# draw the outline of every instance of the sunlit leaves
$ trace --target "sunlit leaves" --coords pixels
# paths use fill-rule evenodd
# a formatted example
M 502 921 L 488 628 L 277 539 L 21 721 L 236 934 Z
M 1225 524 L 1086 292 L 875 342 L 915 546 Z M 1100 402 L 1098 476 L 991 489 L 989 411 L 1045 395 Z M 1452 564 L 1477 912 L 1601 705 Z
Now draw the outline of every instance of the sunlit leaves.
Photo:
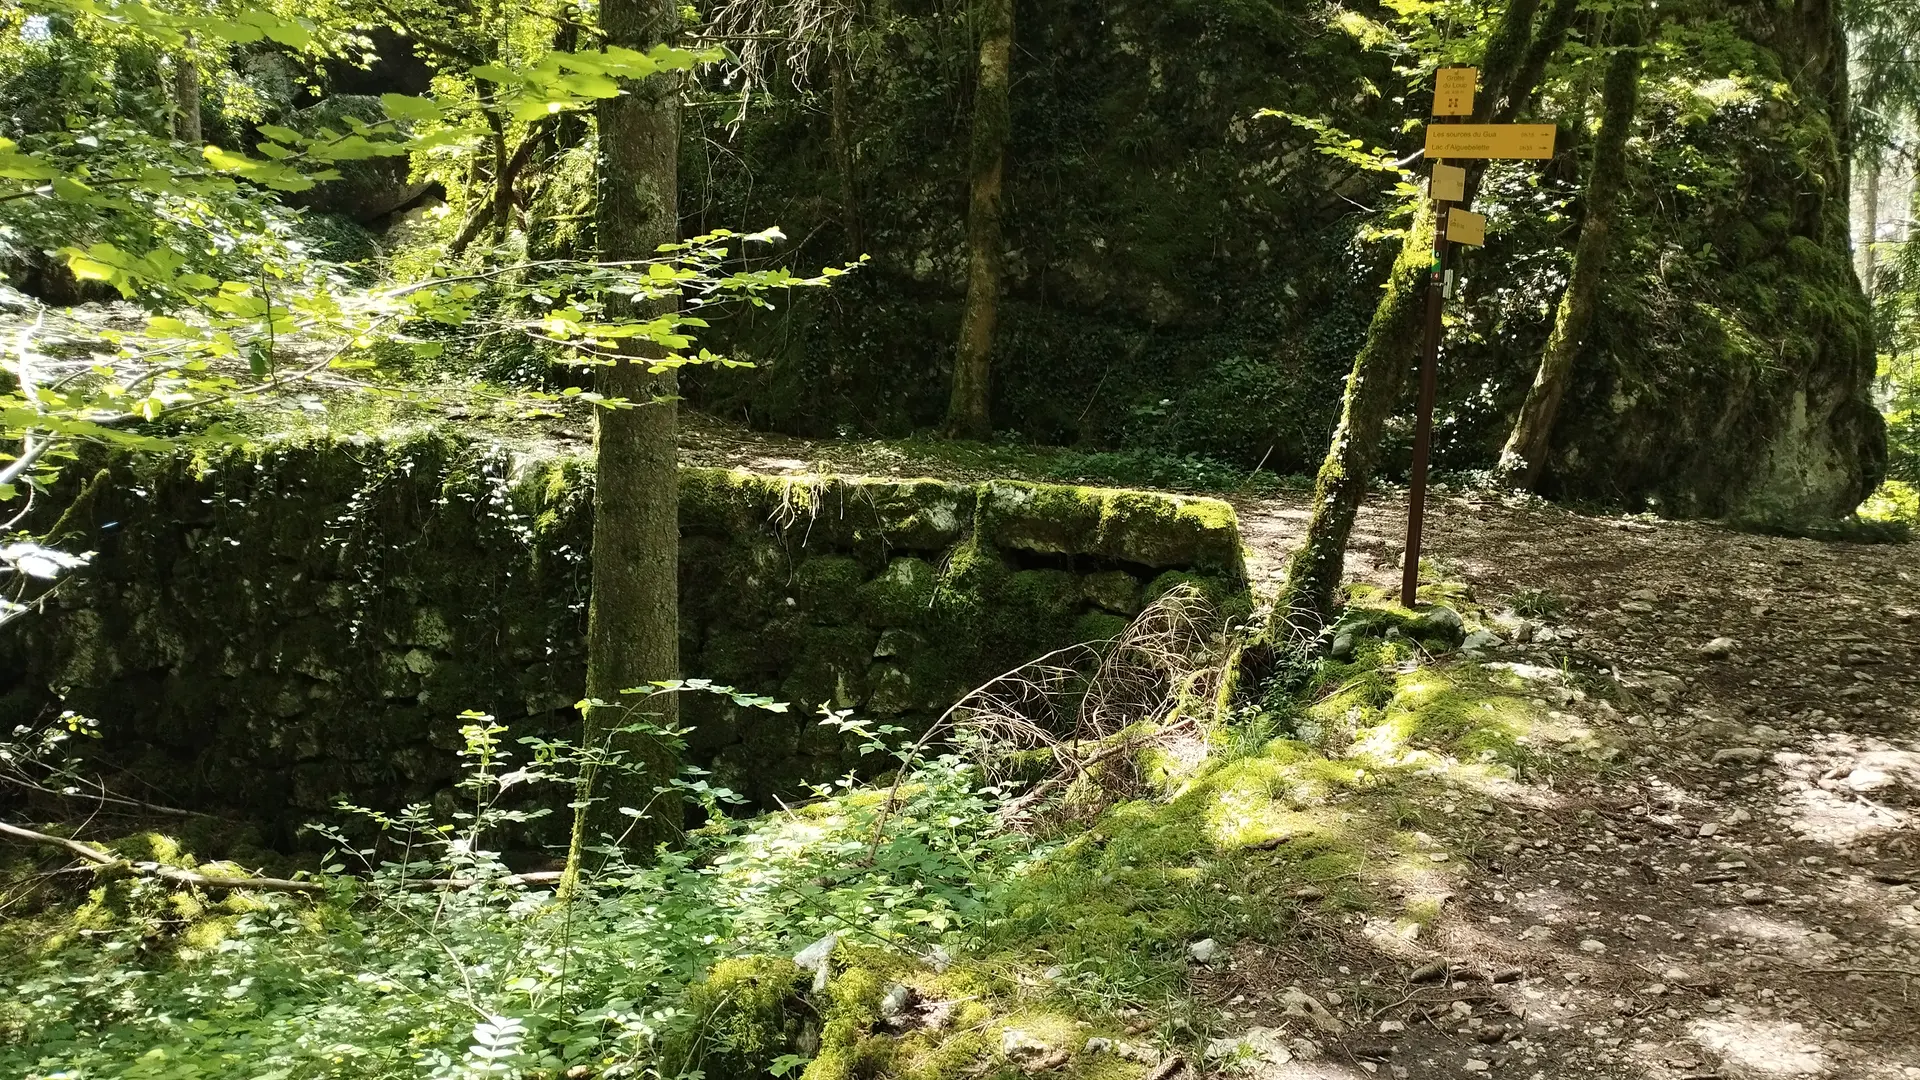
M 688 50 L 659 45 L 646 52 L 616 47 L 584 52 L 551 51 L 530 65 L 511 68 L 498 64 L 481 64 L 470 69 L 474 78 L 497 85 L 496 104 L 506 109 L 517 121 L 528 122 L 559 111 L 577 108 L 621 93 L 621 80 L 641 79 L 661 72 L 687 70 L 700 63 L 717 61 L 725 55 L 718 50 Z

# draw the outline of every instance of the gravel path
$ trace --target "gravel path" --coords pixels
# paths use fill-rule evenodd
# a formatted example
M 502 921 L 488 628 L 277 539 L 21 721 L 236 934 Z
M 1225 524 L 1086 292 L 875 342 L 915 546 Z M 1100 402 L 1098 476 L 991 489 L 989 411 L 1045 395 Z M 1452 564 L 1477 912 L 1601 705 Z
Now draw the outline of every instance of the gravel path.
M 1560 604 L 1528 634 L 1544 640 L 1497 650 L 1495 659 L 1574 671 L 1612 692 L 1559 701 L 1614 757 L 1570 786 L 1524 786 L 1438 819 L 1437 840 L 1468 867 L 1431 939 L 1399 961 L 1360 949 L 1347 967 L 1291 981 L 1350 1006 L 1369 959 L 1374 986 L 1396 979 L 1406 1001 L 1386 1009 L 1329 1008 L 1347 1030 L 1316 1033 L 1325 1057 L 1257 1069 L 1262 1077 L 1456 1076 L 1678 1078 L 1920 1077 L 1920 828 L 1920 679 L 1914 549 L 1757 537 L 1702 524 L 1585 517 L 1532 502 L 1439 498 L 1429 510 L 1429 557 L 1448 580 L 1467 581 L 1485 606 Z M 1404 503 L 1380 497 L 1363 510 L 1347 565 L 1350 578 L 1397 587 Z M 1304 500 L 1257 500 L 1240 505 L 1256 578 L 1273 579 L 1305 526 Z

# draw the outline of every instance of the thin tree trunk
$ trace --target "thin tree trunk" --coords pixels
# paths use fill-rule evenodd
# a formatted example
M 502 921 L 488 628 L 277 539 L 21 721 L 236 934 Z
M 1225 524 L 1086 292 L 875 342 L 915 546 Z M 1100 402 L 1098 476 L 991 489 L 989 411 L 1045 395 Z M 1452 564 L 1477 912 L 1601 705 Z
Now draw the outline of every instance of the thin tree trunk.
M 1864 186 L 1864 218 L 1859 250 L 1858 273 L 1861 285 L 1869 300 L 1873 299 L 1875 291 L 1876 254 L 1874 244 L 1877 239 L 1880 210 L 1881 162 L 1877 154 L 1869 164 Z
M 849 258 L 857 258 L 863 253 L 864 243 L 861 231 L 853 161 L 850 107 L 852 74 L 848 69 L 849 58 L 844 47 L 831 49 L 828 56 L 831 88 L 831 139 L 840 189 L 843 228 L 847 236 Z
M 678 839 L 683 807 L 671 784 L 680 765 L 670 740 L 660 735 L 617 730 L 633 723 L 675 727 L 678 713 L 673 694 L 623 695 L 624 691 L 678 676 L 678 547 L 675 379 L 671 371 L 650 372 L 647 358 L 661 355 L 653 346 L 633 348 L 631 360 L 597 369 L 596 391 L 643 405 L 597 411 L 586 697 L 607 704 L 584 710 L 584 744 L 620 752 L 627 769 L 593 769 L 582 781 L 582 797 L 563 891 L 571 893 L 581 871 L 582 840 L 597 832 L 626 837 L 624 847 L 638 858 L 649 858 L 657 844 Z M 597 227 L 602 261 L 654 258 L 658 246 L 678 240 L 677 163 L 679 144 L 678 77 L 664 73 L 627 85 L 624 93 L 598 107 L 600 167 Z M 670 38 L 679 23 L 675 0 L 602 0 L 601 17 L 608 44 L 643 51 Z M 643 320 L 671 312 L 673 301 L 637 303 L 621 314 Z M 644 813 L 635 820 L 619 813 L 624 806 Z
M 982 438 L 990 434 L 990 366 L 1002 269 L 1002 196 L 1006 146 L 1010 127 L 1009 87 L 1011 42 L 1013 31 L 1013 0 L 976 0 L 975 9 L 981 41 L 971 140 L 971 193 L 968 223 L 969 268 L 966 299 L 955 362 L 948 418 L 948 432 L 954 436 Z
M 200 107 L 201 95 L 199 72 L 189 52 L 183 51 L 174 57 L 171 88 L 174 110 L 173 122 L 175 139 L 192 146 L 199 146 L 203 141 Z
M 1633 124 L 1641 69 L 1639 19 L 1623 14 L 1626 22 L 1617 38 L 1619 49 L 1609 63 L 1602 95 L 1602 111 L 1586 195 L 1586 214 L 1576 245 L 1570 279 L 1557 308 L 1555 324 L 1541 358 L 1536 377 L 1521 408 L 1501 456 L 1499 471 L 1528 491 L 1537 488 L 1549 451 L 1552 428 L 1580 349 L 1596 311 L 1607 254 L 1610 223 L 1626 171 L 1626 143 Z
M 1400 400 L 1409 362 L 1418 347 L 1433 237 L 1431 205 L 1423 200 L 1401 249 L 1346 384 L 1340 421 L 1318 476 L 1305 540 L 1289 561 L 1281 598 L 1289 627 L 1294 633 L 1317 634 L 1337 613 L 1345 552 L 1357 511 L 1367 492 L 1385 424 Z M 1474 121 L 1484 123 L 1506 102 L 1531 98 L 1531 88 L 1518 86 L 1513 73 L 1524 65 L 1539 0 L 1512 0 L 1486 49 L 1481 67 L 1484 90 L 1476 97 Z M 1469 169 L 1469 198 L 1479 179 L 1478 170 Z

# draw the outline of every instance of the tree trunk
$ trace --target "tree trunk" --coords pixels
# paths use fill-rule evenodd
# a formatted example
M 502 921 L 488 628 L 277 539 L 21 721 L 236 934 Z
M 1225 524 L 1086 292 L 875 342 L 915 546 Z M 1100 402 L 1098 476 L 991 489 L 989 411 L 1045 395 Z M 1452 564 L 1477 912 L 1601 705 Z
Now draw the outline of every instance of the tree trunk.
M 492 208 L 490 212 L 496 243 L 504 242 L 510 230 L 511 224 L 514 184 L 513 170 L 509 166 L 510 154 L 508 148 L 504 119 L 496 112 L 490 109 L 485 112 L 489 127 L 493 161 Z
M 199 72 L 190 52 L 183 51 L 174 57 L 171 87 L 174 134 L 176 139 L 191 146 L 200 146 L 203 141 L 200 107 L 201 95 Z
M 1596 311 L 1607 254 L 1610 222 L 1626 170 L 1626 143 L 1634 121 L 1641 67 L 1639 20 L 1623 14 L 1627 21 L 1617 39 L 1618 50 L 1609 62 L 1602 95 L 1602 112 L 1586 196 L 1586 214 L 1576 246 L 1570 279 L 1557 308 L 1556 319 L 1534 381 L 1521 408 L 1501 456 L 1499 470 L 1519 486 L 1531 490 L 1537 488 L 1549 450 L 1552 427 L 1581 346 Z
M 1340 421 L 1317 479 L 1306 539 L 1289 561 L 1281 598 L 1289 629 L 1296 634 L 1316 635 L 1337 613 L 1345 551 L 1357 511 L 1367 491 L 1385 423 L 1398 405 L 1410 360 L 1418 346 L 1426 291 L 1424 278 L 1432 262 L 1432 206 L 1423 199 L 1401 249 L 1346 384 Z M 1482 64 L 1483 91 L 1477 96 L 1473 122 L 1485 123 L 1509 102 L 1529 99 L 1533 89 L 1517 85 L 1516 70 L 1523 70 L 1539 0 L 1512 0 L 1489 43 Z M 1479 180 L 1479 170 L 1469 169 L 1469 199 Z
M 948 418 L 949 434 L 980 439 L 992 433 L 989 409 L 990 366 L 1002 265 L 1002 193 L 1006 146 L 1010 123 L 1009 97 L 1010 51 L 1013 28 L 1013 0 L 976 0 L 975 10 L 981 42 L 971 141 L 971 194 L 968 223 L 969 266 L 966 298 L 955 362 Z
M 680 766 L 671 741 L 661 736 L 616 730 L 641 721 L 669 729 L 678 722 L 674 695 L 622 695 L 624 691 L 678 676 L 678 548 L 675 378 L 671 371 L 650 373 L 648 358 L 661 355 L 653 346 L 630 349 L 631 360 L 597 369 L 597 392 L 638 403 L 635 407 L 597 410 L 586 697 L 608 704 L 585 708 L 583 743 L 621 753 L 625 769 L 592 769 L 585 775 L 565 884 L 569 893 L 580 874 L 582 839 L 600 831 L 625 839 L 624 848 L 641 859 L 680 835 L 683 809 L 677 792 L 668 787 Z M 678 77 L 662 73 L 625 86 L 623 95 L 603 101 L 598 108 L 600 167 L 597 226 L 602 261 L 654 258 L 658 245 L 677 242 Z M 679 23 L 675 0 L 604 0 L 600 12 L 608 44 L 643 51 L 670 38 Z M 618 315 L 645 320 L 672 311 L 672 300 L 633 304 Z M 619 813 L 622 806 L 644 812 L 638 820 Z
M 1857 265 L 1861 285 L 1870 302 L 1875 294 L 1874 282 L 1876 265 L 1875 241 L 1877 240 L 1880 211 L 1881 162 L 1877 153 L 1868 165 L 1864 186 L 1864 202 Z
M 831 140 L 840 189 L 843 228 L 846 234 L 848 259 L 857 259 L 864 253 L 854 172 L 850 108 L 852 74 L 848 68 L 850 58 L 843 47 L 830 49 L 828 55 L 831 101 Z

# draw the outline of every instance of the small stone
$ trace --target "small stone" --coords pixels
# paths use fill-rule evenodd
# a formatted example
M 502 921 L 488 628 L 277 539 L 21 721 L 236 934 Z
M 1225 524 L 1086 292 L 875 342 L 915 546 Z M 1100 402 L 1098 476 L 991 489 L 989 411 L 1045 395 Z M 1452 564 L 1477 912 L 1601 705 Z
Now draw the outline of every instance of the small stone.
M 1504 644 L 1503 639 L 1493 632 L 1482 629 L 1468 634 L 1461 646 L 1462 650 L 1468 652 L 1478 652 L 1498 647 Z
M 1728 815 L 1726 819 L 1729 824 L 1742 824 L 1752 821 L 1752 814 L 1744 808 L 1737 808 Z
M 1407 632 L 1418 637 L 1439 637 L 1451 641 L 1462 641 L 1465 635 L 1464 621 L 1457 611 L 1445 605 L 1436 604 L 1429 607 L 1407 622 Z
M 1325 1005 L 1297 987 L 1291 987 L 1283 993 L 1280 1000 L 1285 1015 L 1306 1019 L 1315 1027 L 1329 1034 L 1341 1034 L 1346 1027 Z
M 1758 762 L 1763 755 L 1763 751 L 1757 747 L 1728 747 L 1715 752 L 1710 759 L 1711 764 L 1720 764 L 1726 762 L 1738 762 L 1749 763 Z
M 1004 1030 L 1001 1041 L 1001 1051 L 1004 1056 L 1015 1061 L 1033 1060 L 1044 1056 L 1049 1052 L 1049 1047 L 1023 1030 L 1012 1028 Z
M 1750 904 L 1758 904 L 1765 903 L 1769 897 L 1765 889 L 1758 887 L 1753 887 L 1743 891 L 1741 895 L 1743 902 Z
M 1699 826 L 1697 835 L 1702 838 L 1709 838 L 1714 836 L 1719 832 L 1720 826 L 1716 823 L 1709 822 Z
M 1735 642 L 1730 637 L 1715 637 L 1695 651 L 1704 658 L 1723 658 L 1731 654 L 1735 646 Z
M 1429 861 L 1436 863 L 1444 863 L 1450 861 L 1450 854 L 1442 852 L 1437 852 L 1428 854 Z
M 1334 637 L 1331 645 L 1329 655 L 1335 661 L 1345 662 L 1353 657 L 1355 649 L 1354 637 L 1350 631 L 1342 631 Z
M 913 989 L 903 984 L 893 984 L 881 999 L 879 1006 L 880 1015 L 886 1019 L 893 1019 L 903 1015 L 912 1004 L 916 995 Z
M 1487 1061 L 1480 1059 L 1467 1059 L 1463 1065 L 1464 1070 L 1471 1073 L 1486 1072 L 1490 1070 L 1491 1066 Z
M 1387 1020 L 1381 1022 L 1378 1027 L 1378 1032 L 1383 1035 L 1403 1033 L 1406 1029 L 1406 1023 L 1398 1020 Z
M 1579 944 L 1580 951 L 1597 954 L 1604 952 L 1606 948 L 1605 944 L 1595 939 L 1583 939 Z
M 1308 902 L 1323 899 L 1325 895 L 1324 891 L 1317 887 L 1309 885 L 1295 889 L 1291 894 L 1295 899 Z
M 1191 959 L 1198 963 L 1208 963 L 1216 956 L 1219 947 L 1216 941 L 1210 937 L 1191 944 L 1188 951 Z
M 1084 1052 L 1088 1054 L 1098 1054 L 1107 1052 L 1112 1048 L 1113 1044 L 1111 1040 L 1101 1037 L 1093 1037 L 1088 1039 L 1083 1048 Z

